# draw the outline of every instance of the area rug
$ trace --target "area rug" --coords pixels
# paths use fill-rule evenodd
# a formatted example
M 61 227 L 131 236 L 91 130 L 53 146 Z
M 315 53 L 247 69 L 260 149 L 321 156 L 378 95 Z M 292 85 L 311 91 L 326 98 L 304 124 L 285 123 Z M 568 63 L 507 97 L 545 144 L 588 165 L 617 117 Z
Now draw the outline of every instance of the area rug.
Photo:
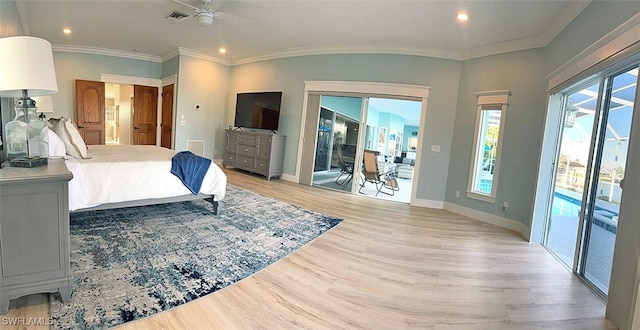
M 74 285 L 70 303 L 64 305 L 57 294 L 49 295 L 53 328 L 68 329 L 107 328 L 138 319 L 175 307 L 226 287 L 250 275 L 287 255 L 340 223 L 340 219 L 310 211 L 233 186 L 229 184 L 220 215 L 212 215 L 210 203 L 203 201 L 197 201 L 99 211 L 75 213 L 71 214 L 71 267 L 74 279 Z

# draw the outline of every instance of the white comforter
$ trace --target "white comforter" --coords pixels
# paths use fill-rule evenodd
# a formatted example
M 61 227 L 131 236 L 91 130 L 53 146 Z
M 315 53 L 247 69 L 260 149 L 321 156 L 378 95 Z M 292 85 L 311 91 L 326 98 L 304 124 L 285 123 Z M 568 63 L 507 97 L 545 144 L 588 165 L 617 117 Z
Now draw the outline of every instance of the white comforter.
M 114 203 L 155 198 L 165 198 L 192 194 L 190 190 L 182 183 L 180 179 L 171 173 L 171 159 L 176 151 L 155 146 L 121 145 L 91 145 L 88 149 L 88 155 L 91 159 L 65 159 L 68 168 L 73 174 L 73 178 L 69 183 L 70 211 L 108 203 Z M 226 175 L 216 164 L 212 162 L 204 178 L 200 193 L 214 196 L 214 200 L 218 201 L 224 198 L 226 190 Z

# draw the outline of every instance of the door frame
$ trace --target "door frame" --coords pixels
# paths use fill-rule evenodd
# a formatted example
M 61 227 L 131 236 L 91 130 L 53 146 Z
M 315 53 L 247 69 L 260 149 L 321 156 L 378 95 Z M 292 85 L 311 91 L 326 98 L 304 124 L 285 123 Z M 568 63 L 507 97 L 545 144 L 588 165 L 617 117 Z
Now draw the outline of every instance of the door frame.
M 102 73 L 100 73 L 100 81 L 106 83 L 122 84 L 131 85 L 140 85 L 154 87 L 158 88 L 158 97 L 156 110 L 157 114 L 157 122 L 156 128 L 157 132 L 156 135 L 160 137 L 160 133 L 161 107 L 162 100 L 161 91 L 162 85 L 165 81 L 165 79 L 173 79 L 177 81 L 177 75 L 172 76 L 162 79 L 149 78 Z M 156 139 L 156 145 L 159 147 L 160 143 L 159 139 Z M 174 110 L 175 108 L 175 97 L 176 89 L 174 89 Z
M 171 112 L 172 114 L 172 120 L 171 143 L 171 149 L 175 149 L 175 135 L 176 125 L 177 121 L 175 116 L 176 112 L 178 83 L 177 74 L 173 74 L 162 79 L 161 84 L 159 91 L 159 102 L 162 102 L 162 89 L 166 86 L 170 85 L 174 85 L 173 90 L 173 100 Z M 162 103 L 157 106 L 159 107 L 158 130 L 158 136 L 162 136 L 161 135 L 162 128 L 160 126 L 162 119 Z M 158 145 L 160 142 L 158 140 Z
M 306 157 L 315 157 L 315 143 L 313 150 L 304 150 L 305 134 L 307 129 L 312 130 L 317 134 L 317 121 L 306 124 L 309 101 L 309 94 L 316 95 L 335 95 L 346 96 L 412 99 L 421 101 L 421 108 L 420 127 L 426 127 L 427 107 L 430 89 L 430 86 L 426 86 L 402 84 L 373 82 L 343 81 L 303 81 L 305 85 L 304 90 L 302 112 L 296 164 L 296 171 L 294 177 L 294 182 L 302 183 L 305 182 L 313 182 L 311 177 L 301 177 L 301 171 L 307 175 L 312 176 L 314 171 L 302 171 L 301 167 L 303 163 L 303 151 Z M 418 135 L 418 144 L 414 174 L 414 180 L 417 182 L 420 176 L 420 163 L 423 139 L 425 133 L 425 129 L 420 129 Z M 411 193 L 410 206 L 416 203 L 417 184 L 413 184 Z

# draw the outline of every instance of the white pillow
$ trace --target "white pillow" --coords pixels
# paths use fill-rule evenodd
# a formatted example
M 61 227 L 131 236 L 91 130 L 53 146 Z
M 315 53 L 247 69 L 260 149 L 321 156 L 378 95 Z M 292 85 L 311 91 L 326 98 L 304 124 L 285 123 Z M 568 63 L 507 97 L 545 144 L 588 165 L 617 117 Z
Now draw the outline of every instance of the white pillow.
M 53 130 L 62 140 L 65 146 L 66 154 L 76 158 L 80 158 L 85 159 L 89 158 L 87 154 L 87 147 L 73 121 L 68 118 L 62 117 L 60 118 L 55 118 L 49 119 Z
M 48 157 L 64 157 L 66 154 L 66 149 L 64 143 L 61 139 L 52 129 L 46 128 L 48 132 L 48 142 L 49 150 Z

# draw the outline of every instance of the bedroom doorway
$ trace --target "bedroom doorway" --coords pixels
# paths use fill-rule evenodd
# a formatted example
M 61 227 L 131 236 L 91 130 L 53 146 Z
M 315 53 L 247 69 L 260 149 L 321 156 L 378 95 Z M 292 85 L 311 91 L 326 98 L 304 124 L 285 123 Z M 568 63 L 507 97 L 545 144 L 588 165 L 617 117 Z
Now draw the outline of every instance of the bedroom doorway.
M 172 125 L 164 124 L 168 129 L 163 132 L 158 132 L 160 125 L 158 121 L 159 104 L 158 97 L 158 87 L 133 84 L 92 81 L 76 80 L 76 121 L 79 130 L 87 145 L 104 144 L 122 144 L 157 145 L 158 135 L 165 134 L 164 141 L 170 146 L 172 139 Z M 174 91 L 172 87 L 164 89 L 171 94 L 170 105 L 163 101 L 162 105 L 168 110 L 168 120 L 172 121 Z
M 126 145 L 131 144 L 131 116 L 133 105 L 133 85 L 106 83 L 105 86 L 105 144 L 122 144 Z

